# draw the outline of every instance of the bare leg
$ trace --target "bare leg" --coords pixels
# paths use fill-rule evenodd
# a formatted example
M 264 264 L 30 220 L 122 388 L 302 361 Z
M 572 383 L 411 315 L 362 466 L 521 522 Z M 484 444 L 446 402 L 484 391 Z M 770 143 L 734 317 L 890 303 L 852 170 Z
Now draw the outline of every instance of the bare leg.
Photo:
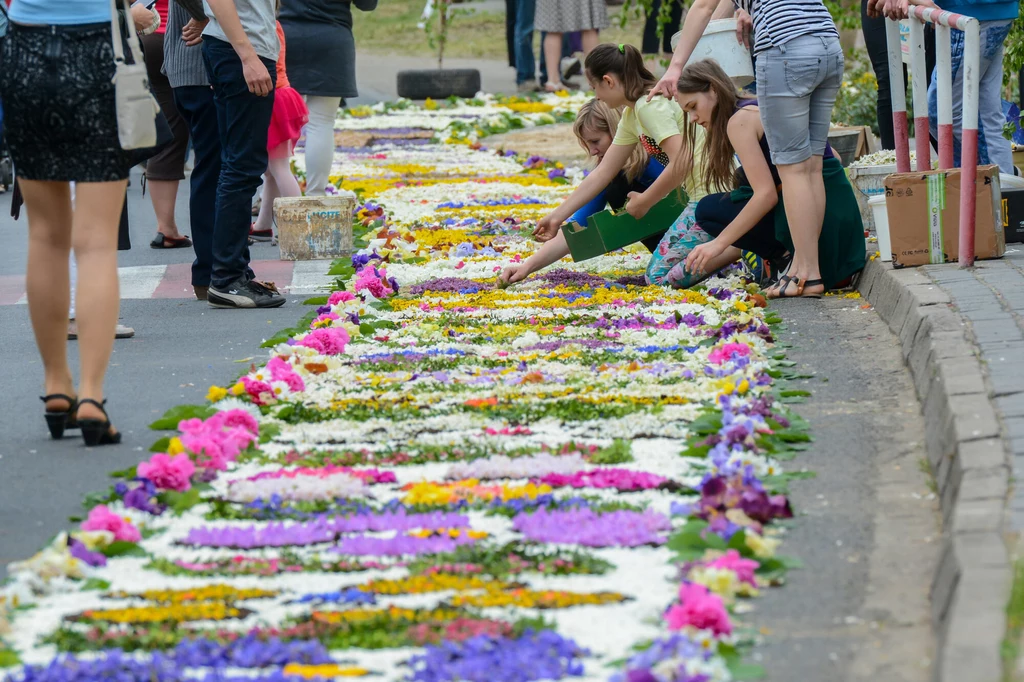
M 179 181 L 149 180 L 148 184 L 150 195 L 157 221 L 157 230 L 166 236 L 177 239 L 181 237 L 176 224 L 175 215 L 175 207 Z
M 278 188 L 278 197 L 290 197 L 301 196 L 301 190 L 297 181 L 291 171 L 290 158 L 283 157 L 269 160 L 268 174 L 273 176 Z
M 561 82 L 560 68 L 563 36 L 561 33 L 554 33 L 548 32 L 545 37 L 542 47 L 545 54 L 545 58 L 549 72 L 548 77 L 549 79 L 545 86 L 546 90 L 551 92 L 564 89 L 564 85 Z
M 126 181 L 98 183 L 77 183 L 72 239 L 80 274 L 77 301 L 77 315 L 80 351 L 80 396 L 102 402 L 104 395 L 103 384 L 113 346 L 119 311 L 119 287 L 117 269 L 117 242 L 119 221 L 125 197 Z M 103 415 L 96 407 L 86 404 L 79 409 L 79 417 L 86 419 L 102 419 Z
M 599 35 L 596 29 L 582 31 L 581 37 L 584 56 L 588 55 L 599 43 Z
M 70 299 L 69 260 L 72 238 L 72 209 L 69 186 L 66 182 L 36 181 L 21 179 L 19 183 L 25 200 L 29 230 L 29 242 L 26 287 L 30 317 L 44 369 L 44 394 L 62 393 L 71 396 L 75 395 L 74 383 L 67 361 L 66 353 Z M 68 410 L 71 406 L 65 400 L 53 400 L 46 405 L 52 411 Z
M 253 231 L 258 232 L 262 232 L 273 229 L 273 207 L 274 201 L 280 194 L 276 180 L 269 169 L 264 178 L 259 214 L 253 227 Z
M 788 275 L 801 281 L 820 279 L 820 269 L 818 259 L 818 244 L 823 222 L 825 203 L 825 193 L 822 174 L 822 156 L 813 156 L 807 160 L 797 164 L 779 165 L 786 214 L 794 246 L 793 260 Z M 797 285 L 791 282 L 784 292 L 777 288 L 769 289 L 769 296 L 776 297 L 781 294 L 796 295 Z M 819 284 L 806 287 L 805 293 L 820 294 L 825 288 Z

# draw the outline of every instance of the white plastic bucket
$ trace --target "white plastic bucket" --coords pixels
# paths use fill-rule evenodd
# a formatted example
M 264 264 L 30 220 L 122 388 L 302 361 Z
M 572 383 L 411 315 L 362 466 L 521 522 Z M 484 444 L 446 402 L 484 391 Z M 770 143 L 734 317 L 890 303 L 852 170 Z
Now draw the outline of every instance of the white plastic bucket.
M 749 50 L 736 40 L 736 19 L 721 19 L 710 21 L 687 63 L 709 58 L 715 59 L 738 87 L 744 87 L 755 80 L 752 60 Z M 671 38 L 671 46 L 674 51 L 682 33 L 678 32 Z
M 859 166 L 855 163 L 847 168 L 847 175 L 854 189 L 865 229 L 874 229 L 874 219 L 872 211 L 869 205 L 869 200 L 873 197 L 884 193 L 885 189 L 884 183 L 886 176 L 896 172 L 895 164 L 876 166 Z
M 877 245 L 880 259 L 887 262 L 892 261 L 892 254 L 888 220 L 886 205 L 886 198 L 884 193 L 872 197 L 867 201 L 873 214 L 875 228 L 878 241 Z

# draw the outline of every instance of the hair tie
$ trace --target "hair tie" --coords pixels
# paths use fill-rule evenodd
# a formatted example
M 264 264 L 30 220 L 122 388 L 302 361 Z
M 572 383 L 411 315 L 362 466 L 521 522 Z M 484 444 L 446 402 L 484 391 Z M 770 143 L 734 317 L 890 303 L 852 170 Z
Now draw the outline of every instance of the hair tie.
M 623 55 L 625 51 L 624 46 L 625 48 L 624 44 L 619 44 L 618 47 L 619 52 Z

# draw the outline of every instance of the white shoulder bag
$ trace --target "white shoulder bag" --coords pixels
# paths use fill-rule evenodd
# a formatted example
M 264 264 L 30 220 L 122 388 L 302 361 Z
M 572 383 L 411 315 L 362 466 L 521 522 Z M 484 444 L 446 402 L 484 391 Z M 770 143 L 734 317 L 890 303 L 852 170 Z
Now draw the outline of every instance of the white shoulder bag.
M 125 11 L 129 50 L 133 63 L 126 64 L 115 1 L 111 0 L 111 30 L 116 68 L 114 78 L 116 107 L 119 139 L 122 149 L 126 150 L 150 148 L 157 144 L 156 117 L 160 110 L 159 105 L 150 90 L 147 72 L 140 43 L 137 37 L 129 6 L 128 0 L 122 0 Z

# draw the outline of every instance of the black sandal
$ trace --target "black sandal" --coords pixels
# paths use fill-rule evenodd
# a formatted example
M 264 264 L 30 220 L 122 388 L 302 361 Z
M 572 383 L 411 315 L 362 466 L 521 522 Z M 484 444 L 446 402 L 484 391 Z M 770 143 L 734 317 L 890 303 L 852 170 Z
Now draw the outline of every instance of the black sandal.
M 778 296 L 771 297 L 776 299 L 789 298 L 804 298 L 821 299 L 824 292 L 804 294 L 804 290 L 808 286 L 824 285 L 822 279 L 806 280 L 802 280 L 798 277 L 785 275 L 779 279 L 778 288 Z M 787 294 L 789 283 L 794 283 L 796 286 L 796 294 Z
M 44 396 L 40 398 L 45 404 L 52 400 L 56 400 L 61 399 L 66 401 L 70 404 L 66 410 L 46 410 L 44 416 L 51 435 L 51 439 L 61 439 L 66 429 L 79 427 L 76 417 L 77 406 L 78 404 L 76 399 L 65 394 L 58 393 Z
M 101 403 L 89 398 L 78 400 L 78 408 L 85 404 L 90 404 L 98 408 L 103 414 L 103 419 L 92 418 L 88 419 L 78 418 L 78 424 L 81 429 L 86 446 L 91 447 L 110 444 L 119 444 L 123 438 L 119 431 L 112 431 L 112 426 L 104 407 L 106 400 Z

